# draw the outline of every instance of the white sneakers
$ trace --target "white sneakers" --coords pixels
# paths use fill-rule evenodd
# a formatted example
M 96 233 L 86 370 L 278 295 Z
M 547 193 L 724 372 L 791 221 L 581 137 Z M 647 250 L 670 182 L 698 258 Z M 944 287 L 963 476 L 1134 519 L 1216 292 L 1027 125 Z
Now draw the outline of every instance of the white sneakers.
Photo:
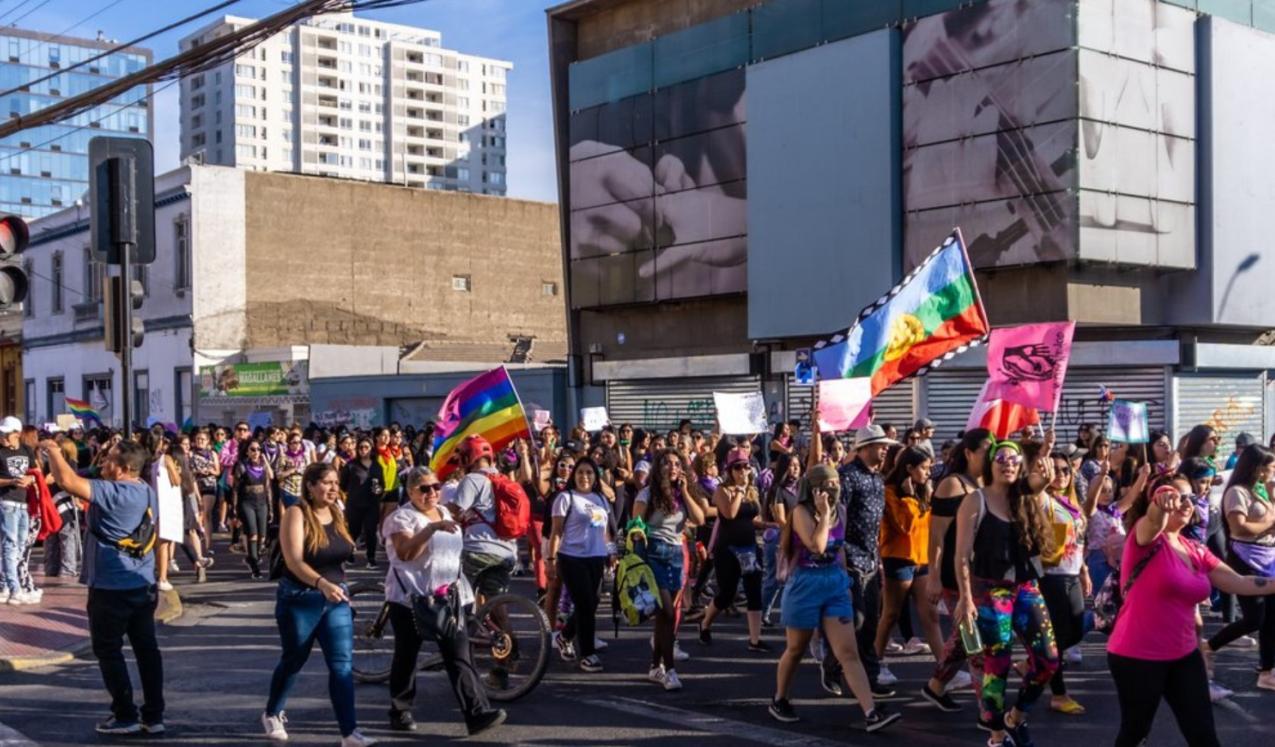
M 271 716 L 265 713 L 261 714 L 261 721 L 266 738 L 273 741 L 282 742 L 287 741 L 289 737 L 286 731 L 285 726 L 287 720 L 285 713 L 281 712 L 276 716 Z
M 651 667 L 648 673 L 648 681 L 662 686 L 664 683 L 664 669 L 662 665 L 658 665 Z
M 1075 665 L 1079 665 L 1083 663 L 1083 654 L 1079 644 L 1065 650 L 1064 659 L 1067 664 Z
M 607 649 L 609 644 L 603 640 L 599 637 L 595 635 L 594 644 L 595 651 L 603 651 Z
M 1209 694 L 1211 703 L 1217 703 L 1230 697 L 1235 693 L 1214 681 L 1209 681 Z
M 883 652 L 888 655 L 898 655 L 904 653 L 905 647 L 896 641 L 891 639 L 887 644 Z
M 356 729 L 349 735 L 342 738 L 341 747 L 366 747 L 376 744 L 378 740 L 366 736 Z
M 930 645 L 916 637 L 912 637 L 902 648 L 903 655 L 910 655 L 931 654 L 931 649 Z
M 1258 643 L 1252 636 L 1244 635 L 1234 640 L 1230 645 L 1234 647 L 1248 649 L 1257 647 Z
M 897 684 L 898 680 L 897 676 L 892 673 L 887 666 L 883 664 L 880 668 L 879 674 L 877 680 L 880 685 L 888 687 Z
M 42 599 L 42 591 L 29 592 L 27 591 L 19 591 L 15 593 L 7 594 L 7 598 L 4 603 L 15 606 L 24 605 L 32 605 L 39 604 Z
M 683 651 L 680 646 L 680 642 L 675 639 L 673 650 L 673 659 L 677 662 L 683 662 L 687 661 L 691 658 L 689 654 Z M 654 637 L 653 635 L 648 639 L 652 650 L 654 650 Z M 603 650 L 599 648 L 598 650 Z
M 171 582 L 165 581 L 161 581 L 157 583 L 158 590 L 163 591 L 172 591 L 173 589 Z
M 649 670 L 648 675 L 648 681 L 662 686 L 665 691 L 676 691 L 681 690 L 683 686 L 675 670 L 670 669 L 666 670 L 661 666 L 656 665 Z
M 973 684 L 971 676 L 967 670 L 960 670 L 947 685 L 945 692 L 950 692 L 972 688 Z

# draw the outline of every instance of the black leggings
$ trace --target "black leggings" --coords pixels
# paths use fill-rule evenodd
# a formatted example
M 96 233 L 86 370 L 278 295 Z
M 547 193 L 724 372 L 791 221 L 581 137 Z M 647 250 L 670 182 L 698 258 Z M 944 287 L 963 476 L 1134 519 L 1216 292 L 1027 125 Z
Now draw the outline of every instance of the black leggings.
M 268 526 L 267 522 L 268 508 L 264 502 L 254 500 L 240 502 L 238 508 L 238 514 L 243 525 L 243 532 L 248 538 L 256 537 L 247 541 L 247 557 L 249 565 L 254 572 L 259 571 L 260 546 L 267 536 Z
M 374 563 L 377 549 L 377 529 L 380 516 L 381 503 L 377 501 L 351 501 L 347 507 L 346 516 L 351 537 L 357 542 L 361 539 L 365 543 L 367 563 Z
M 1237 599 L 1242 612 L 1242 618 L 1229 624 L 1209 639 L 1209 647 L 1216 651 L 1242 636 L 1257 632 L 1259 641 L 1259 670 L 1268 671 L 1275 667 L 1275 602 L 1271 602 L 1267 596 L 1243 596 Z M 1228 556 L 1228 563 L 1238 574 L 1255 576 L 1257 572 L 1232 553 Z
M 1081 642 L 1084 636 L 1085 601 L 1080 588 L 1079 576 L 1065 575 L 1045 575 L 1040 580 L 1039 584 L 1054 630 L 1056 643 L 1060 656 L 1067 649 Z M 1064 675 L 1065 662 L 1060 661 L 1060 666 L 1050 681 L 1051 694 L 1061 696 L 1066 694 Z
M 719 610 L 724 610 L 733 605 L 738 588 L 742 578 L 747 610 L 760 612 L 763 608 L 761 590 L 763 577 L 759 555 L 755 566 L 757 571 L 743 575 L 738 558 L 730 548 L 719 548 L 713 556 L 718 585 L 717 594 L 712 603 Z
M 596 613 L 600 598 L 600 589 L 606 561 L 606 557 L 573 557 L 558 553 L 558 572 L 570 596 L 573 606 L 573 611 L 562 632 L 564 638 L 575 641 L 576 648 L 581 658 L 595 654 L 596 630 Z
M 1116 747 L 1138 747 L 1148 737 L 1161 699 L 1167 702 L 1189 747 L 1221 747 L 1215 730 L 1213 710 L 1209 695 L 1207 674 L 1203 658 L 1199 651 L 1194 651 L 1182 658 L 1169 661 L 1154 661 L 1130 658 L 1108 653 L 1108 666 L 1116 686 L 1121 714 L 1121 724 L 1115 743 Z

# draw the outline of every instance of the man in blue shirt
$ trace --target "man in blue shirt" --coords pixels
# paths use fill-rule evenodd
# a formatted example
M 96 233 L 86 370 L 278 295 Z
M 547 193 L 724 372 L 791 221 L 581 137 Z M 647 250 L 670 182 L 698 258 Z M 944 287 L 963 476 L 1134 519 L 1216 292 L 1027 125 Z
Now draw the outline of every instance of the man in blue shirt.
M 152 522 L 157 521 L 157 497 L 148 484 L 138 478 L 148 456 L 143 446 L 126 440 L 116 444 L 102 464 L 102 480 L 88 480 L 78 475 L 55 441 L 47 440 L 40 445 L 56 483 L 73 496 L 88 501 L 87 526 L 81 581 L 89 587 L 87 608 L 92 646 L 111 700 L 112 716 L 96 726 L 99 734 L 161 734 L 164 730 L 163 668 L 153 620 L 157 604 L 154 552 L 148 551 L 136 557 L 115 544 L 137 531 L 149 509 Z M 138 666 L 144 698 L 139 720 L 129 673 L 122 651 L 124 635 L 128 635 Z

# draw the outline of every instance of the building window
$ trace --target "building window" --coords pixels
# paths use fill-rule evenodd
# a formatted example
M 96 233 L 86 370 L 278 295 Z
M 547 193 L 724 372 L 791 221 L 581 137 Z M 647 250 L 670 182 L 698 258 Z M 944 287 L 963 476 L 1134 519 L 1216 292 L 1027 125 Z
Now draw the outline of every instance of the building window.
M 113 411 L 113 389 L 111 373 L 104 373 L 85 376 L 83 380 L 83 399 L 89 403 L 101 418 L 104 424 L 108 424 L 114 422 Z
M 27 296 L 23 303 L 23 315 L 27 318 L 34 318 L 35 296 L 34 291 L 35 285 L 34 280 L 34 266 L 32 260 L 27 259 L 23 263 L 23 269 L 29 279 Z
M 134 371 L 133 396 L 133 421 L 140 426 L 145 425 L 150 415 L 149 398 L 149 374 L 147 370 Z
M 184 216 L 174 221 L 174 251 L 176 264 L 175 273 L 175 289 L 187 289 L 191 287 L 191 255 L 189 237 L 189 224 Z
M 193 374 L 191 368 L 175 368 L 174 373 L 174 385 L 175 392 L 174 401 L 177 424 L 182 428 L 188 421 L 193 422 L 192 398 L 193 394 Z
M 55 252 L 52 257 L 51 276 L 51 289 L 52 309 L 51 313 L 58 314 L 63 312 L 63 256 L 62 252 Z
M 50 420 L 54 420 L 58 414 L 62 414 L 65 410 L 65 383 L 62 377 L 46 379 L 46 397 L 47 415 Z
M 558 291 L 557 284 L 556 282 L 548 281 L 542 281 L 542 294 L 545 296 L 556 296 Z
M 26 379 L 24 382 L 24 418 L 27 423 L 32 423 L 37 419 L 35 410 L 36 388 L 36 383 L 34 379 Z
M 452 288 L 454 291 L 465 292 L 470 292 L 472 289 L 472 280 L 470 275 L 454 275 L 452 278 Z
M 102 286 L 101 282 L 103 266 L 95 260 L 91 247 L 85 247 L 83 254 L 83 280 L 84 284 L 83 293 L 86 302 L 93 302 L 99 300 Z

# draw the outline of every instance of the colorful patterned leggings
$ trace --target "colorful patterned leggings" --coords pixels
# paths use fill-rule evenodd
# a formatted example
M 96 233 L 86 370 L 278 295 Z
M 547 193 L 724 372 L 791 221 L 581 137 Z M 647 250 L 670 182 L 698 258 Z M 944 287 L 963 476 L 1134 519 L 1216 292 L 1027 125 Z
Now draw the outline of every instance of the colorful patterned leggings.
M 972 594 L 978 610 L 977 625 L 984 646 L 982 706 L 993 730 L 1003 730 L 1006 707 L 1005 693 L 1012 664 L 1011 648 L 1014 635 L 1018 636 L 1028 653 L 1028 668 L 1014 705 L 1025 713 L 1040 696 L 1059 666 L 1059 656 L 1050 619 L 1036 580 L 1018 584 L 974 578 L 972 582 Z

